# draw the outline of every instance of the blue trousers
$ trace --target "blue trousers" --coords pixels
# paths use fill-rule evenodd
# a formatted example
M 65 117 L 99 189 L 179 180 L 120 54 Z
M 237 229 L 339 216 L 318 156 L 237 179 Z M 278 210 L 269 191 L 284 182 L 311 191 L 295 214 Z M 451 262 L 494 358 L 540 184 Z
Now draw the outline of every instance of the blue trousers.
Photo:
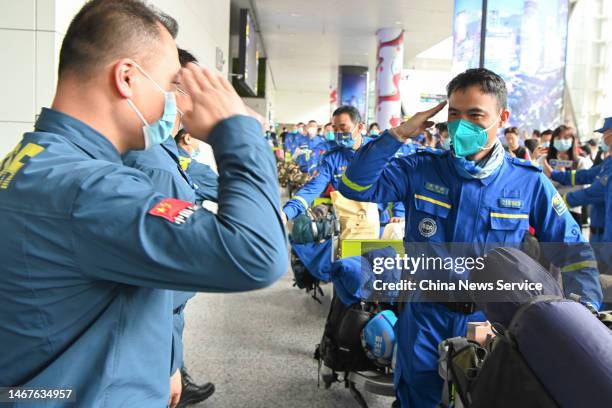
M 443 381 L 438 372 L 438 346 L 443 340 L 454 337 L 466 335 L 468 322 L 475 321 L 486 321 L 483 312 L 478 312 L 468 315 L 451 311 L 442 304 L 426 302 L 411 302 L 407 303 L 398 320 L 395 327 L 397 342 L 397 350 L 394 380 L 394 387 L 402 408 L 434 408 L 440 403 L 443 385 Z

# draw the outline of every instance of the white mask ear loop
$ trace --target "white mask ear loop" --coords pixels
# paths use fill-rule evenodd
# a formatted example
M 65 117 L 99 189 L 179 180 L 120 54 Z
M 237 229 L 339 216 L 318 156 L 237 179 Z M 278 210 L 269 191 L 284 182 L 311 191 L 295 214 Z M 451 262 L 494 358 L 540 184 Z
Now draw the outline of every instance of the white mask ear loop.
M 176 91 L 188 97 L 190 96 L 190 95 L 177 86 Z M 177 105 L 177 110 L 182 118 L 184 116 L 184 112 L 179 109 Z
M 134 63 L 134 64 L 142 73 L 144 75 L 163 93 L 167 93 L 166 92 L 155 80 L 153 80 L 151 76 L 135 62 Z
M 128 103 L 139 117 L 141 119 L 145 126 L 149 126 L 148 122 L 146 120 L 141 113 L 136 107 L 129 97 L 127 100 Z
M 486 132 L 492 128 L 495 124 L 501 117 L 501 115 L 503 112 L 503 110 L 501 110 L 498 116 L 488 128 L 484 129 L 485 133 Z M 497 140 L 497 136 L 491 145 L 483 147 L 481 150 L 488 150 L 492 148 L 496 143 L 498 139 Z

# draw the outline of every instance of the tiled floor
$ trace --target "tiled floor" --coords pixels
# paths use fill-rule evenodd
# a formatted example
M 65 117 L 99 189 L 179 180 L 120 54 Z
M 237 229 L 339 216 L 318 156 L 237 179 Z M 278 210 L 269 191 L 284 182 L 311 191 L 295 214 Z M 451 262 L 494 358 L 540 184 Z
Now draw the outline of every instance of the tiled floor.
M 325 295 L 322 306 L 304 292 L 292 287 L 292 276 L 291 271 L 272 287 L 260 291 L 238 294 L 199 294 L 190 301 L 186 310 L 185 349 L 185 361 L 190 372 L 196 381 L 212 381 L 216 387 L 216 393 L 197 407 L 233 408 L 238 407 L 270 408 L 274 407 L 307 408 L 330 407 L 359 407 L 342 383 L 334 384 L 331 389 L 317 388 L 317 363 L 312 357 L 315 346 L 320 340 L 328 310 L 331 291 L 330 285 L 324 287 Z M 364 394 L 370 408 L 389 407 L 394 399 Z

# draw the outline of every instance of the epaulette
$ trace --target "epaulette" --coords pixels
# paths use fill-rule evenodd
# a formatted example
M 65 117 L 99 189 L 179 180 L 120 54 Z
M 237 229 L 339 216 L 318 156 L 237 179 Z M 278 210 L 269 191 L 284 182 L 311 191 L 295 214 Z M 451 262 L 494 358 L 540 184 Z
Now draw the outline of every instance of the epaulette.
M 524 167 L 528 168 L 535 171 L 542 172 L 542 168 L 536 162 L 529 160 L 513 157 L 509 159 L 513 164 Z

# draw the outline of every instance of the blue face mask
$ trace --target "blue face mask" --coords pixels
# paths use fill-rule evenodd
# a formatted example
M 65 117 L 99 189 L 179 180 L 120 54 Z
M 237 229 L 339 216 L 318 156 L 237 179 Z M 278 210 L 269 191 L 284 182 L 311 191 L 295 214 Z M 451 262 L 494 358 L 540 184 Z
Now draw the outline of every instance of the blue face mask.
M 352 148 L 353 147 L 355 142 L 352 136 L 352 132 L 336 132 L 335 134 L 335 138 L 338 143 L 343 146 L 348 148 Z
M 379 135 L 379 131 L 374 129 L 370 131 L 370 136 L 374 136 L 374 137 Z
M 540 147 L 545 148 L 549 148 L 550 144 L 550 142 L 546 141 L 548 142 L 542 142 L 540 145 Z
M 553 142 L 553 147 L 554 145 L 555 149 L 561 152 L 567 152 L 572 146 L 572 139 L 557 139 Z
M 450 150 L 450 138 L 444 138 L 446 139 L 442 139 L 442 145 L 443 149 L 448 150 Z
M 326 133 L 326 140 L 331 141 L 335 140 L 335 135 L 333 131 L 330 131 Z
M 491 147 L 485 147 L 488 141 L 488 136 L 487 131 L 493 127 L 499 118 L 499 116 L 489 127 L 485 129 L 478 125 L 466 120 L 461 119 L 449 122 L 448 123 L 448 129 L 455 156 L 459 158 L 463 158 L 477 153 L 485 149 L 489 149 Z
M 162 143 L 169 137 L 174 126 L 178 109 L 176 103 L 174 92 L 168 92 L 163 90 L 140 66 L 136 65 L 139 70 L 163 93 L 165 98 L 164 109 L 162 116 L 159 120 L 152 124 L 148 124 L 145 118 L 130 99 L 127 100 L 129 104 L 139 117 L 144 124 L 143 131 L 145 146 L 145 150 Z
M 603 137 L 600 142 L 600 148 L 602 152 L 607 153 L 609 150 L 609 146 L 606 144 L 605 143 Z

